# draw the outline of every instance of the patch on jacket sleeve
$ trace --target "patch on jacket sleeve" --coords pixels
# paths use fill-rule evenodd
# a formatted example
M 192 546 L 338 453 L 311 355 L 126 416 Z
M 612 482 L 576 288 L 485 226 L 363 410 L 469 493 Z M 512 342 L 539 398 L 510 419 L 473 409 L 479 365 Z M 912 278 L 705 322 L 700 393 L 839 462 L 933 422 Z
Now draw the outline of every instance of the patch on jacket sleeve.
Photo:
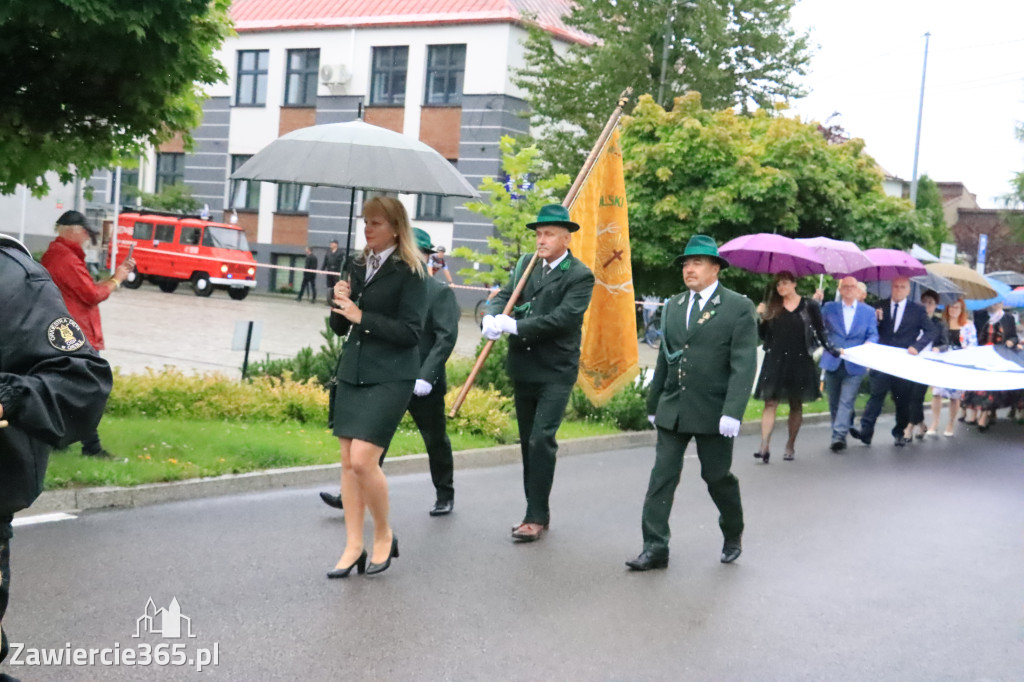
M 78 323 L 69 317 L 61 317 L 54 320 L 47 329 L 47 339 L 52 347 L 63 352 L 73 352 L 83 347 L 86 341 L 84 334 Z

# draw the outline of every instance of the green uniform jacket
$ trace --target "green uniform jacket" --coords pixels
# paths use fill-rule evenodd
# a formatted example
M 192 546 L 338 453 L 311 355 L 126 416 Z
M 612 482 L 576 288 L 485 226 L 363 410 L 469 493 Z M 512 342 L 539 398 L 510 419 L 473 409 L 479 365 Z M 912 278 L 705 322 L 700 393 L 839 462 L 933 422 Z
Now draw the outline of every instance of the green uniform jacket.
M 330 324 L 337 335 L 349 334 L 344 346 L 337 370 L 337 379 L 352 384 L 373 384 L 392 381 L 415 380 L 420 375 L 420 360 L 418 346 L 426 312 L 426 280 L 414 272 L 400 259 L 396 249 L 381 266 L 369 283 L 365 282 L 366 263 L 362 262 L 353 263 L 349 280 L 352 288 L 351 298 L 363 312 L 360 325 L 353 325 L 340 314 L 331 312 Z
M 648 398 L 648 414 L 654 414 L 656 426 L 684 433 L 718 433 L 721 415 L 742 419 L 754 383 L 756 368 L 757 325 L 754 306 L 749 299 L 718 284 L 712 297 L 689 330 L 686 326 L 686 314 L 690 292 L 684 292 L 673 297 L 665 304 L 662 316 L 662 342 Z
M 584 315 L 591 300 L 595 279 L 591 271 L 569 252 L 561 263 L 545 277 L 541 277 L 543 260 L 538 261 L 514 310 L 518 334 L 509 337 L 508 370 L 513 381 L 527 382 L 574 383 L 578 377 L 582 326 Z M 486 307 L 489 315 L 501 314 L 532 254 L 521 257 L 511 279 Z
M 427 312 L 423 332 L 420 337 L 419 346 L 420 370 L 418 378 L 428 382 L 442 391 L 446 390 L 446 382 L 445 365 L 455 346 L 458 334 L 458 326 L 461 312 L 452 289 L 429 277 L 426 281 Z

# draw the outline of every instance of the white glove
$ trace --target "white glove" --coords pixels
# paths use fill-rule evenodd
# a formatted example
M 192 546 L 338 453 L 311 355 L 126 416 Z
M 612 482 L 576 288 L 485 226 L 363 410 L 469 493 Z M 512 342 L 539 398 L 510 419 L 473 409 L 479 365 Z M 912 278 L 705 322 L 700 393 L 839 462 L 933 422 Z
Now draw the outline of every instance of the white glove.
M 421 379 L 417 379 L 413 390 L 413 394 L 418 397 L 427 396 L 432 390 L 432 385 L 431 383 Z
M 485 315 L 482 320 L 481 326 L 483 336 L 490 340 L 496 340 L 500 337 L 502 332 L 494 316 L 490 315 Z
M 517 326 L 517 320 L 507 315 L 501 314 L 495 317 L 495 320 L 501 332 L 513 335 L 518 335 Z
M 656 419 L 655 415 L 648 415 L 647 418 L 649 422 L 652 426 L 655 426 L 655 419 Z
M 741 422 L 734 418 L 723 415 L 720 419 L 719 431 L 722 436 L 733 438 L 739 435 Z

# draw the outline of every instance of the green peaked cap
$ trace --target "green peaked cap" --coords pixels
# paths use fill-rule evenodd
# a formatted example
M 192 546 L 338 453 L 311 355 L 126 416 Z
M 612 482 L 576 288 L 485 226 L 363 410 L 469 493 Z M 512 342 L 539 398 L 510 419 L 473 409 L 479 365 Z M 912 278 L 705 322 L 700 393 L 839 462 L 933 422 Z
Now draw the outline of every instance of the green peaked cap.
M 526 225 L 527 228 L 535 230 L 540 227 L 547 226 L 558 226 L 566 228 L 571 232 L 579 231 L 580 226 L 571 220 L 568 209 L 560 204 L 549 204 L 541 207 L 536 221 Z
M 729 267 L 729 262 L 719 255 L 717 244 L 709 235 L 697 234 L 691 237 L 686 246 L 683 254 L 675 258 L 674 263 L 675 267 L 681 267 L 687 257 L 694 256 L 707 256 L 715 259 L 723 270 Z

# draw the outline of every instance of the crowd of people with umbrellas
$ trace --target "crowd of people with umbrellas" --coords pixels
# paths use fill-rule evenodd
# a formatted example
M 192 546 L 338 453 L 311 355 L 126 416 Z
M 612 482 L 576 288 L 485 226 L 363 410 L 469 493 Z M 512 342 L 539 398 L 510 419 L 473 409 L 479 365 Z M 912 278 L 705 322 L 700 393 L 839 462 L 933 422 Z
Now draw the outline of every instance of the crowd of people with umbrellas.
M 1011 385 L 1024 387 L 1024 342 L 1010 308 L 1024 308 L 1024 275 L 1007 271 L 985 276 L 966 266 L 939 262 L 925 265 L 903 251 L 882 248 L 862 250 L 853 243 L 826 238 L 794 239 L 776 234 L 755 234 L 739 237 L 723 245 L 719 252 L 734 266 L 751 272 L 775 275 L 766 301 L 758 306 L 764 357 L 753 397 L 764 401 L 761 444 L 753 456 L 768 464 L 777 408 L 782 402 L 789 405 L 788 432 L 783 459 L 794 460 L 804 404 L 820 399 L 822 385 L 827 392 L 832 421 L 831 452 L 846 451 L 848 437 L 869 445 L 874 437 L 874 424 L 889 393 L 896 408 L 896 423 L 891 433 L 898 448 L 931 437 L 953 437 L 964 432 L 958 424 L 971 425 L 984 434 L 1003 408 L 1009 421 L 1024 413 L 1024 390 L 963 390 L 942 385 L 963 383 L 962 374 L 954 381 L 939 363 L 926 384 L 906 378 L 900 368 L 888 373 L 851 362 L 850 353 L 860 359 L 885 347 L 922 358 L 937 358 L 934 354 L 978 346 L 992 346 L 1006 361 L 997 368 L 1012 375 Z M 818 275 L 818 289 L 811 298 L 798 295 L 795 288 L 799 277 Z M 828 274 L 840 281 L 835 301 L 821 305 L 823 277 Z M 866 376 L 869 395 L 857 424 L 855 402 Z M 974 384 L 988 386 L 985 373 L 974 372 Z M 950 408 L 944 427 L 939 417 L 946 401 Z M 924 414 L 928 387 L 932 394 L 929 415 Z M 877 301 L 874 307 L 864 303 L 869 294 Z

